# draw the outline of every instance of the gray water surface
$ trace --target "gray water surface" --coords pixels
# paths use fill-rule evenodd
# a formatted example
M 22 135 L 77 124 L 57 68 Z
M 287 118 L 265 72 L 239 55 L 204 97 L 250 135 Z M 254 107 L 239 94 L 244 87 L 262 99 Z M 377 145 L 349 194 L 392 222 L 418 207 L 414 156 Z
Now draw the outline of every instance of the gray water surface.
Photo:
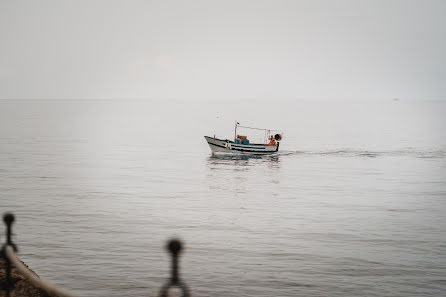
M 196 296 L 442 296 L 446 290 L 446 144 L 446 103 L 430 101 L 348 102 L 239 102 L 103 100 L 88 101 L 62 100 L 15 101 L 3 100 L 0 104 L 0 210 L 15 213 L 14 238 L 23 260 L 43 278 L 83 296 L 155 296 L 169 274 L 169 258 L 163 247 L 170 237 L 180 237 L 186 245 L 181 261 L 181 275 Z M 284 137 L 279 155 L 257 158 L 212 156 L 203 135 L 233 138 L 234 119 L 245 125 L 283 129 Z M 261 139 L 262 135 L 253 135 L 251 140 Z

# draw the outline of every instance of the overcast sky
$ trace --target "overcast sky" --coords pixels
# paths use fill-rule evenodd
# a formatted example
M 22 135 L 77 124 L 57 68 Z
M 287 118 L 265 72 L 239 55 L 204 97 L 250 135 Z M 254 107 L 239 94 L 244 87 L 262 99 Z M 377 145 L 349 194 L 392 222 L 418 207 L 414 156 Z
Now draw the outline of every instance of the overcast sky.
M 370 99 L 404 98 L 419 99 L 446 99 L 446 0 L 420 0 L 371 0 L 245 1 L 241 0 L 201 1 L 113 1 L 109 0 L 87 1 L 36 1 L 0 0 L 0 98 L 156 98 L 237 99 L 241 98 L 262 99 L 338 99 L 347 98 Z

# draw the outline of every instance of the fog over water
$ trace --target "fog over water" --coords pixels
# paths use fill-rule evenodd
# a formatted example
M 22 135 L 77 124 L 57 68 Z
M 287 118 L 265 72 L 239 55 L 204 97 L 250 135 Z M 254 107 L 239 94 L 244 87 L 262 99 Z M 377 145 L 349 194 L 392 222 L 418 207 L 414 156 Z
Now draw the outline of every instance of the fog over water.
M 77 1 L 0 1 L 0 98 L 105 99 L 109 98 L 200 99 L 233 99 L 246 98 L 270 100 L 275 99 L 390 99 L 394 98 L 415 99 L 446 99 L 446 17 L 446 2 L 442 0 L 336 0 L 297 1 L 293 0 L 259 1 L 255 0 L 199 1 L 143 1 L 137 0 L 127 1 L 107 0 Z
M 2 212 L 11 211 L 17 216 L 14 240 L 19 247 L 22 259 L 42 277 L 83 296 L 155 296 L 168 276 L 169 259 L 163 247 L 167 239 L 178 235 L 187 245 L 181 261 L 181 274 L 195 296 L 440 296 L 446 289 L 445 271 L 446 267 L 446 134 L 442 132 L 446 124 L 446 103 L 439 101 L 397 101 L 360 103 L 353 101 L 316 103 L 307 101 L 290 102 L 242 101 L 237 103 L 196 101 L 77 100 L 2 100 L 0 105 L 0 203 Z M 284 137 L 279 155 L 259 158 L 213 157 L 203 135 L 232 138 L 234 120 L 239 120 L 241 124 L 283 129 Z

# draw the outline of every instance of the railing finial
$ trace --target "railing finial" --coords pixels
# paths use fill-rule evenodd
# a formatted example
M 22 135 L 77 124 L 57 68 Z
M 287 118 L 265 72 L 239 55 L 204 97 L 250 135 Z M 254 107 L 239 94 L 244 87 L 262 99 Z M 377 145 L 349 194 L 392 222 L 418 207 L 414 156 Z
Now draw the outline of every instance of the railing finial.
M 10 223 L 14 222 L 15 218 L 13 214 L 11 213 L 5 213 L 3 217 L 4 222 L 7 224 L 12 224 Z
M 15 216 L 11 213 L 5 213 L 3 217 L 3 220 L 6 225 L 7 230 L 6 235 L 6 244 L 4 245 L 11 245 L 15 252 L 17 252 L 17 248 L 15 244 L 12 241 L 12 224 L 13 224 L 15 220 Z
M 178 261 L 178 257 L 182 249 L 182 244 L 180 240 L 176 239 L 171 239 L 165 248 L 170 252 L 172 257 L 171 276 L 170 280 L 162 287 L 160 293 L 160 297 L 168 297 L 168 290 L 173 287 L 177 287 L 181 289 L 182 293 L 182 297 L 190 297 L 189 291 L 186 285 L 180 280 L 178 271 L 179 269 Z
M 5 260 L 6 264 L 6 292 L 5 296 L 10 297 L 12 284 L 11 273 L 11 263 L 9 259 L 6 255 L 6 248 L 7 246 L 11 246 L 16 253 L 17 249 L 16 245 L 12 242 L 12 225 L 15 219 L 14 215 L 11 213 L 5 213 L 3 217 L 3 220 L 6 225 L 6 242 L 2 247 L 1 253 Z

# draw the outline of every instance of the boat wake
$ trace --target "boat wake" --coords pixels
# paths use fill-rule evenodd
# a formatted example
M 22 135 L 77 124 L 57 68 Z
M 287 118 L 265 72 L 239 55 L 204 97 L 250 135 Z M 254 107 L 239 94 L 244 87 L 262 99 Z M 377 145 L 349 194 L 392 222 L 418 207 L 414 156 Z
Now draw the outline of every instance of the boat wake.
M 446 150 L 424 150 L 404 149 L 400 150 L 378 151 L 363 150 L 351 149 L 339 149 L 337 150 L 306 151 L 281 151 L 276 155 L 283 156 L 295 155 L 310 156 L 327 156 L 350 157 L 362 157 L 367 158 L 390 157 L 408 157 L 426 159 L 446 159 Z

